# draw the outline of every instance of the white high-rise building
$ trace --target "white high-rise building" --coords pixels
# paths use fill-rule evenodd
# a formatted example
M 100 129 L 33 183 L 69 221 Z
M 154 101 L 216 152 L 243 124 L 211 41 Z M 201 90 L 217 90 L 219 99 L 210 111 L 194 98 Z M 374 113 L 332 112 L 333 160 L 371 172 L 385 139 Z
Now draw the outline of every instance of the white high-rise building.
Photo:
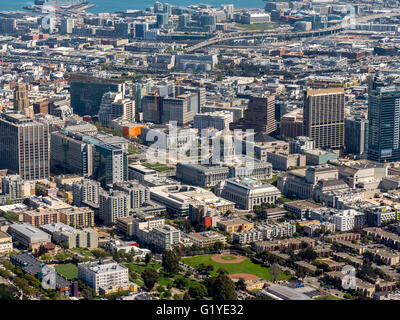
M 99 217 L 104 223 L 108 225 L 116 223 L 117 218 L 127 217 L 129 213 L 130 204 L 130 200 L 129 195 L 124 192 L 120 191 L 115 191 L 111 190 L 110 192 L 101 192 L 99 199 L 100 200 L 99 207 Z
M 332 221 L 335 225 L 335 229 L 339 231 L 349 231 L 353 229 L 356 225 L 356 216 L 362 214 L 352 209 L 349 210 L 344 210 L 341 212 L 333 216 Z

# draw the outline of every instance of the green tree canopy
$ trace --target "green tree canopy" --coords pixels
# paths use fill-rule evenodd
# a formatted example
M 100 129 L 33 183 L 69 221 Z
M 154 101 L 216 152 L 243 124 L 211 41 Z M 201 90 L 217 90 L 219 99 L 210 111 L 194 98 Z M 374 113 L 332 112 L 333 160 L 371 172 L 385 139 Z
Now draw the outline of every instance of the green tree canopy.
M 181 257 L 171 250 L 167 250 L 163 253 L 162 258 L 162 266 L 166 272 L 171 273 L 176 273 L 179 269 L 179 262 Z
M 151 291 L 156 283 L 157 283 L 159 279 L 159 275 L 157 271 L 153 268 L 151 267 L 147 267 L 142 273 L 141 275 L 145 285 L 148 290 Z

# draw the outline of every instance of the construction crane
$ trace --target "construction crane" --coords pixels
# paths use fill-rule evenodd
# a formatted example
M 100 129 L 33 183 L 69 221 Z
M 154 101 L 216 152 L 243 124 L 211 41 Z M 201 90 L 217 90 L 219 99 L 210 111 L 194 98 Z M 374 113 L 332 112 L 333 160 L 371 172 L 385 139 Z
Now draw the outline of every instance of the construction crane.
M 175 79 L 175 85 L 177 85 L 177 94 L 179 97 L 180 93 L 180 86 L 183 80 L 187 79 L 188 77 L 186 74 L 185 76 L 179 77 Z
M 155 116 L 158 116 L 158 108 L 157 101 L 158 93 L 158 89 L 155 90 L 151 93 L 153 93 L 155 97 Z

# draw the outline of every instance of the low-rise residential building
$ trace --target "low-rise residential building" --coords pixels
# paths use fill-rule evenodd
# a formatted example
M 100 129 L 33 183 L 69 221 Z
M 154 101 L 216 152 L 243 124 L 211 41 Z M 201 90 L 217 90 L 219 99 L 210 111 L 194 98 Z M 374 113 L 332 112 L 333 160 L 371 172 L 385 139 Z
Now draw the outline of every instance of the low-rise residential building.
M 320 222 L 313 224 L 305 225 L 304 228 L 304 233 L 308 236 L 312 237 L 318 229 L 319 231 L 325 232 L 329 231 L 330 232 L 335 232 L 335 225 L 336 224 L 325 221 L 326 222 Z
M 399 264 L 400 260 L 400 253 L 392 251 L 381 249 L 376 249 L 371 251 L 374 253 L 376 259 L 380 262 L 391 266 Z
M 299 238 L 293 238 L 281 240 L 265 241 L 255 243 L 255 249 L 257 252 L 262 251 L 273 251 L 277 250 L 281 251 L 287 248 L 293 249 L 294 250 L 298 250 L 308 246 L 313 248 L 315 245 L 315 240 L 307 237 L 303 237 Z
M 283 238 L 292 237 L 296 231 L 296 227 L 294 224 L 286 223 L 278 223 L 274 224 L 267 224 L 259 226 L 256 226 L 258 230 L 262 231 L 264 240 L 270 240 L 274 239 L 278 237 Z
M 252 229 L 250 230 L 241 232 L 237 232 L 233 234 L 233 240 L 236 241 L 240 244 L 249 244 L 254 242 L 263 241 L 264 239 L 264 235 L 262 231 L 256 229 Z

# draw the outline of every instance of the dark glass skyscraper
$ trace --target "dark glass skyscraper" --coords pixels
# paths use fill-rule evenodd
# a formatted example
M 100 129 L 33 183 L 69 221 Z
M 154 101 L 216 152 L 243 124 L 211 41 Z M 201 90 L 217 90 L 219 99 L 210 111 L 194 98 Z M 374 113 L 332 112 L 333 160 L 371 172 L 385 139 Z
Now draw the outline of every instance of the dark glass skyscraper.
M 400 89 L 394 86 L 390 86 L 383 80 L 376 77 L 370 79 L 369 85 L 368 106 L 369 131 L 368 156 L 369 160 L 381 162 L 392 161 L 400 161 Z
M 124 92 L 124 84 L 120 80 L 99 78 L 75 74 L 70 76 L 69 80 L 70 86 L 71 106 L 74 112 L 80 116 L 89 115 L 93 116 L 98 114 L 99 109 L 104 93 L 109 92 Z

